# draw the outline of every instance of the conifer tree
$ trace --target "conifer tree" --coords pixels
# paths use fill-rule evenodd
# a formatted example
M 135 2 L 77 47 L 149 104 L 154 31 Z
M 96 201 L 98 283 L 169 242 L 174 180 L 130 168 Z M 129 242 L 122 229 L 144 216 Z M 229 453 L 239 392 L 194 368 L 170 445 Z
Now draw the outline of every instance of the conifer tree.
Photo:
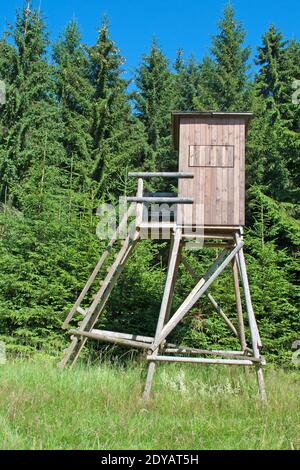
M 287 42 L 283 40 L 283 36 L 281 32 L 277 30 L 275 26 L 271 25 L 268 31 L 263 35 L 262 44 L 258 49 L 258 55 L 255 62 L 260 68 L 256 81 L 258 91 L 264 98 L 269 108 L 272 112 L 274 122 L 280 116 L 279 107 L 284 95 L 284 83 L 282 79 L 282 71 L 284 59 L 285 49 Z
M 92 176 L 96 183 L 96 193 L 98 197 L 103 197 L 123 194 L 127 186 L 127 172 L 133 166 L 138 164 L 141 152 L 142 128 L 132 115 L 127 93 L 128 82 L 122 77 L 124 60 L 114 42 L 110 37 L 108 20 L 104 19 L 100 28 L 96 45 L 89 48 L 90 64 L 89 78 L 93 87 L 92 104 L 92 123 L 91 127 L 93 168 Z
M 233 111 L 242 110 L 248 107 L 248 77 L 247 72 L 249 67 L 247 62 L 250 54 L 250 49 L 243 47 L 245 37 L 245 33 L 241 24 L 235 18 L 234 8 L 229 3 L 224 10 L 224 16 L 219 23 L 219 33 L 213 37 L 213 43 L 211 49 L 212 58 L 206 57 L 201 68 L 201 83 L 199 93 L 199 97 L 196 101 L 198 108 L 204 110 L 212 109 L 223 111 Z
M 153 40 L 149 54 L 145 55 L 141 64 L 137 72 L 136 79 L 137 91 L 134 95 L 135 109 L 138 116 L 144 127 L 147 139 L 148 149 L 144 165 L 144 169 L 160 171 L 164 169 L 174 169 L 176 166 L 171 149 L 170 124 L 171 117 L 170 114 L 174 109 L 175 101 L 175 86 L 173 77 L 169 69 L 168 62 L 162 51 L 158 46 L 155 40 Z
M 66 29 L 64 34 L 54 46 L 53 51 L 53 56 L 56 66 L 55 74 L 56 76 L 56 93 L 58 97 L 60 105 L 60 110 L 65 129 L 64 136 L 64 144 L 70 168 L 70 172 L 76 176 L 77 184 L 87 182 L 92 166 L 91 152 L 92 148 L 91 124 L 92 116 L 92 104 L 93 88 L 89 80 L 88 74 L 89 60 L 85 47 L 81 44 L 81 36 L 76 21 L 73 19 Z
M 300 196 L 297 178 L 299 167 L 299 160 L 297 156 L 300 150 L 300 144 L 298 131 L 300 119 L 299 107 L 292 102 L 293 86 L 294 80 L 300 77 L 300 48 L 297 42 L 284 40 L 283 35 L 272 24 L 269 29 L 263 36 L 262 45 L 258 49 L 256 64 L 260 67 L 256 77 L 255 84 L 256 94 L 263 99 L 263 106 L 259 113 L 261 122 L 263 119 L 268 125 L 265 135 L 264 142 L 265 151 L 256 158 L 265 158 L 264 182 L 266 186 L 267 193 L 279 200 L 285 200 L 289 199 L 296 201 Z M 257 129 L 256 139 L 261 130 Z
M 63 135 L 63 131 L 56 104 L 53 91 L 52 70 L 46 59 L 46 51 L 48 40 L 44 23 L 39 12 L 30 8 L 30 3 L 24 9 L 17 12 L 16 25 L 10 27 L 8 32 L 1 42 L 0 73 L 7 85 L 7 102 L 1 109 L 1 119 L 5 124 L 5 130 L 0 137 L 1 141 L 0 168 L 0 182 L 2 199 L 7 197 L 12 201 L 20 204 L 21 192 L 20 184 L 29 177 L 29 172 L 33 172 L 35 178 L 43 180 L 43 172 L 41 168 L 53 165 L 59 166 L 63 164 L 65 156 L 61 142 Z
M 189 57 L 186 63 L 183 59 L 183 54 L 182 50 L 179 50 L 177 56 L 176 62 L 174 67 L 176 72 L 175 79 L 176 89 L 176 93 L 177 97 L 175 106 L 177 110 L 186 111 L 194 109 L 197 96 L 200 85 L 200 68 L 194 56 Z

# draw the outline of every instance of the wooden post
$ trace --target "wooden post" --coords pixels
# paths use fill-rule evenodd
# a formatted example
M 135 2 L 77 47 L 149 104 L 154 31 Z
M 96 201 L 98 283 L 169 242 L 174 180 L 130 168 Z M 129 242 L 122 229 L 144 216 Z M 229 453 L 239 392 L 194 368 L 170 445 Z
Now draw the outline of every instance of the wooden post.
M 165 319 L 164 324 L 169 320 L 171 310 L 174 291 L 178 273 L 180 262 L 181 264 L 182 256 L 182 250 L 183 248 L 181 240 L 180 242 L 177 258 L 176 261 L 174 272 L 172 283 L 170 291 L 169 300 L 166 311 Z M 168 270 L 172 259 L 172 255 L 174 244 L 174 238 L 173 236 L 173 241 L 172 248 L 170 251 L 169 257 L 168 268 Z
M 178 255 L 180 247 L 182 233 L 181 229 L 176 229 L 174 237 L 174 241 L 171 242 L 171 247 L 172 247 L 168 269 L 166 282 L 159 316 L 157 326 L 155 337 L 155 340 L 158 340 L 165 322 L 166 316 L 170 309 L 171 297 L 172 291 L 174 287 L 174 279 L 177 263 Z M 150 395 L 153 379 L 155 371 L 155 362 L 150 360 L 146 382 L 143 397 L 144 401 L 148 399 Z M 158 352 L 158 345 L 156 349 L 152 351 L 151 358 L 157 356 Z
M 238 275 L 238 270 L 237 266 L 236 257 L 235 257 L 232 263 L 232 267 L 234 282 L 235 295 L 237 312 L 238 316 L 238 330 L 241 347 L 243 351 L 245 351 L 247 346 L 245 335 L 245 331 L 243 314 L 242 307 L 240 291 Z
M 261 342 L 256 321 L 253 309 L 248 279 L 245 260 L 244 256 L 243 249 L 241 249 L 238 254 L 242 280 L 247 310 L 252 343 L 253 353 L 255 358 L 260 359 L 260 354 L 259 347 L 261 347 Z M 261 364 L 258 364 L 256 367 L 257 378 L 260 394 L 263 401 L 267 401 L 267 397 L 265 389 L 263 373 Z M 239 234 L 236 234 L 237 243 L 240 243 L 241 237 Z
M 136 214 L 136 227 L 139 228 L 143 220 L 143 209 L 144 207 L 142 203 L 137 203 Z M 144 187 L 144 182 L 142 178 L 138 178 L 138 183 L 137 198 L 141 198 L 143 197 Z

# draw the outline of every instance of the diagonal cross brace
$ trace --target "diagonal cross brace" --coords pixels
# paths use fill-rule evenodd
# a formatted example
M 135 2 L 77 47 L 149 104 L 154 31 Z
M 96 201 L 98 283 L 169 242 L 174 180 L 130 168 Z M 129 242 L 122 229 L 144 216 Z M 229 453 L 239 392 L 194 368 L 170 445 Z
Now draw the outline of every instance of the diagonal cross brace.
M 219 305 L 217 303 L 211 294 L 208 293 L 204 295 L 206 295 L 216 310 L 220 315 L 223 319 L 229 328 L 233 333 L 236 336 L 238 336 L 238 333 L 235 327 Z M 183 258 L 182 261 L 184 265 L 190 274 L 193 278 L 197 278 L 198 277 L 196 273 L 192 267 L 190 265 L 187 260 Z
M 187 313 L 194 305 L 216 279 L 223 271 L 241 249 L 243 246 L 243 242 L 239 241 L 236 246 L 226 258 L 227 252 L 223 251 L 212 266 L 198 283 L 190 294 L 166 325 L 164 327 L 159 337 L 155 341 L 151 348 L 154 352 L 163 341 L 177 325 Z

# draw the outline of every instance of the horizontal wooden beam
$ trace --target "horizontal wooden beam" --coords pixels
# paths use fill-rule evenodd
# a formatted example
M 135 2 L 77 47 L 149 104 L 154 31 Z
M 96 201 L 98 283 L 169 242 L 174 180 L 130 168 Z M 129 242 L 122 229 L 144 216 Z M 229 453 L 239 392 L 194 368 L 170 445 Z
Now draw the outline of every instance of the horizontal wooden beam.
M 94 329 L 90 332 L 101 335 L 108 335 L 113 338 L 120 338 L 137 341 L 148 343 L 152 343 L 154 339 L 153 337 L 138 335 L 123 333 L 113 332 L 105 330 Z
M 145 178 L 157 177 L 172 178 L 176 178 L 180 179 L 181 178 L 194 178 L 194 174 L 193 173 L 183 172 L 131 172 L 127 175 L 129 175 L 129 177 Z
M 254 359 L 254 358 L 250 360 L 249 358 L 245 359 L 221 359 L 205 358 L 185 357 L 161 356 L 149 355 L 146 360 L 153 362 L 169 362 L 192 363 L 214 364 L 227 365 L 239 365 L 243 366 L 247 365 L 252 366 L 262 361 L 258 359 Z
M 150 342 L 144 342 L 136 340 L 127 339 L 119 335 L 119 337 L 116 336 L 116 334 L 110 335 L 111 332 L 101 332 L 101 330 L 93 330 L 89 332 L 84 331 L 80 330 L 70 330 L 69 332 L 72 336 L 76 336 L 88 338 L 120 345 L 133 347 L 134 348 L 145 349 L 149 349 Z
M 194 200 L 191 198 L 168 197 L 167 197 L 128 197 L 126 202 L 145 203 L 155 203 L 164 204 L 162 203 L 171 204 L 193 204 Z
M 140 228 L 145 229 L 174 229 L 177 227 L 176 223 L 168 222 L 142 222 L 139 226 Z
M 244 351 L 214 350 L 210 350 L 202 349 L 187 347 L 181 346 L 183 347 L 170 347 L 167 343 L 167 348 L 163 351 L 168 354 L 185 354 L 198 355 L 196 354 L 210 355 L 221 356 L 233 358 L 238 358 L 242 359 L 244 358 L 248 359 L 248 355 L 247 357 L 243 352 Z
M 77 308 L 77 312 L 81 314 L 83 316 L 85 316 L 87 312 L 85 312 L 87 311 L 79 306 Z
M 194 239 L 213 240 L 228 240 L 233 241 L 233 236 L 227 235 L 216 235 L 212 234 L 212 235 L 201 233 L 201 228 L 199 228 L 199 233 L 190 234 L 190 233 L 185 234 L 184 232 L 183 237 L 183 238 L 192 240 Z

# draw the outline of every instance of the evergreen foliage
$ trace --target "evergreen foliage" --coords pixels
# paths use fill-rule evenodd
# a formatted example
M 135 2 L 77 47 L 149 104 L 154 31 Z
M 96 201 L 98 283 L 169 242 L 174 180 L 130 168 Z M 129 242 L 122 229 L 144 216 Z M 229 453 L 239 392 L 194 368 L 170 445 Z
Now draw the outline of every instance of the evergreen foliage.
M 168 62 L 162 51 L 158 46 L 156 40 L 153 40 L 149 54 L 145 55 L 136 75 L 136 82 L 137 90 L 134 94 L 134 100 L 136 113 L 143 125 L 147 144 L 145 158 L 143 165 L 146 171 L 163 171 L 167 169 L 176 169 L 176 162 L 171 148 L 170 117 L 170 113 L 174 108 L 175 85 L 173 76 L 169 68 Z
M 208 55 L 202 61 L 197 57 L 185 58 L 180 49 L 173 70 L 158 43 L 153 41 L 149 52 L 144 56 L 136 73 L 134 93 L 128 93 L 128 81 L 123 78 L 124 59 L 110 35 L 108 19 L 104 19 L 99 29 L 96 44 L 90 47 L 83 43 L 76 23 L 73 19 L 48 53 L 50 47 L 44 19 L 36 9 L 27 6 L 17 12 L 16 21 L 0 39 L 0 78 L 7 86 L 7 103 L 0 106 L 0 337 L 12 352 L 30 353 L 37 349 L 52 352 L 62 349 L 67 339 L 59 329 L 62 321 L 80 292 L 104 247 L 96 236 L 97 218 L 94 211 L 101 201 L 116 204 L 119 196 L 134 192 L 136 182 L 127 180 L 129 170 L 168 171 L 177 170 L 177 158 L 172 148 L 170 128 L 170 110 L 194 110 L 253 111 L 255 115 L 247 140 L 247 218 L 246 249 L 253 300 L 266 353 L 271 358 L 289 363 L 292 342 L 299 339 L 299 298 L 297 294 L 299 235 L 299 197 L 300 105 L 292 102 L 294 80 L 300 80 L 300 47 L 298 41 L 286 39 L 272 24 L 264 35 L 256 57 L 256 75 L 250 79 L 249 49 L 244 46 L 245 33 L 231 6 L 227 6 Z M 163 289 L 167 262 L 167 244 L 163 242 L 152 243 L 145 241 L 138 246 L 115 290 L 100 323 L 108 329 L 152 335 L 154 331 Z M 173 339 L 203 347 L 221 345 L 235 349 L 237 345 L 206 299 L 202 299 L 173 335 Z M 212 288 L 213 294 L 234 319 L 235 302 L 230 270 Z M 174 308 L 179 305 L 195 282 L 182 267 L 174 296 Z M 191 263 L 200 275 L 215 255 L 210 249 L 189 256 Z M 153 181 L 147 189 L 166 190 L 165 182 Z
M 234 8 L 230 4 L 225 7 L 224 16 L 219 23 L 219 34 L 214 36 L 211 51 L 212 57 L 206 57 L 201 68 L 200 79 L 200 92 L 195 104 L 200 109 L 207 109 L 223 111 L 236 111 L 245 109 L 249 106 L 248 73 L 249 66 L 248 61 L 250 54 L 250 49 L 243 46 L 245 38 L 245 33 L 241 24 L 235 18 Z

